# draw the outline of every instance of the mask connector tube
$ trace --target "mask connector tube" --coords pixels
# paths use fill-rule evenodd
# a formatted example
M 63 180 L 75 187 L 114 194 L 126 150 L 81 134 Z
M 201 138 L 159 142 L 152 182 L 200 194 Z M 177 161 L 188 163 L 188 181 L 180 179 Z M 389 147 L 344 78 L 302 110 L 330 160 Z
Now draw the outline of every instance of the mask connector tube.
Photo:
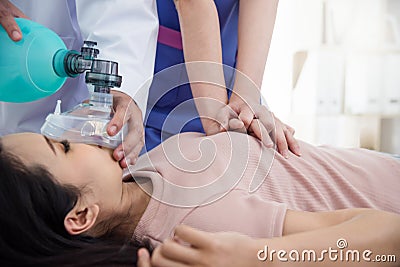
M 118 75 L 118 63 L 112 61 L 96 59 L 100 51 L 95 48 L 96 42 L 86 41 L 81 50 L 81 54 L 75 51 L 63 50 L 58 51 L 53 59 L 54 63 L 53 65 L 55 70 L 58 75 L 66 77 L 73 77 L 86 71 L 85 82 L 94 86 L 94 90 L 90 94 L 89 103 L 83 103 L 66 112 L 61 113 L 61 102 L 57 101 L 57 105 L 54 113 L 47 116 L 46 121 L 42 127 L 41 132 L 48 137 L 57 140 L 67 139 L 72 142 L 92 144 L 99 145 L 111 148 L 116 148 L 122 141 L 122 136 L 127 133 L 127 129 L 126 124 L 116 136 L 109 136 L 106 130 L 113 114 L 113 96 L 110 90 L 115 87 L 120 87 L 122 82 L 122 77 Z

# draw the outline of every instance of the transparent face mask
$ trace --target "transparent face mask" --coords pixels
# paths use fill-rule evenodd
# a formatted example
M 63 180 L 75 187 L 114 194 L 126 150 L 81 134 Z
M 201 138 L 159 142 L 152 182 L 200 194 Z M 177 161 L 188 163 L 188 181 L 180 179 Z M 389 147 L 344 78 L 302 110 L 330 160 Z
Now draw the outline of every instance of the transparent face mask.
M 116 148 L 122 141 L 123 135 L 127 133 L 127 129 L 125 125 L 119 133 L 112 137 L 107 134 L 107 127 L 111 118 L 111 114 L 98 109 L 90 103 L 84 103 L 77 106 L 73 109 L 64 113 L 60 113 L 60 108 L 61 102 L 59 99 L 55 112 L 48 115 L 44 124 L 41 129 L 41 133 L 52 139 L 61 141 L 66 139 L 72 142 L 99 145 L 111 148 Z

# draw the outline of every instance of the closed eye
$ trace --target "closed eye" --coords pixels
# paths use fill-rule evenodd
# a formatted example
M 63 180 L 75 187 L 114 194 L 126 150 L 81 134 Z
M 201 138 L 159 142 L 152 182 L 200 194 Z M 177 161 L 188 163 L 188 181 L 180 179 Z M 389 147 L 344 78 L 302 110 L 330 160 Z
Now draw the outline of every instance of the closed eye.
M 63 140 L 59 142 L 64 146 L 64 152 L 67 154 L 70 150 L 70 142 L 67 140 Z

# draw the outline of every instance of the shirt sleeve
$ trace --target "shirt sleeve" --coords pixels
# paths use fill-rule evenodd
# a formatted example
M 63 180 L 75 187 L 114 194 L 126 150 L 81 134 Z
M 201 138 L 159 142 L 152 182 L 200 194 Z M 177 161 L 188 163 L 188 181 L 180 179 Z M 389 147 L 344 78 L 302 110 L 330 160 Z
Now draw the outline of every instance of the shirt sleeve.
M 122 77 L 122 83 L 121 88 L 113 88 L 131 96 L 145 115 L 149 89 L 154 68 L 155 55 L 158 31 L 158 20 L 156 4 L 156 0 L 94 0 L 76 0 L 77 12 L 78 19 L 83 39 L 88 40 L 97 41 L 100 52 L 99 58 L 119 62 L 119 73 Z
M 196 208 L 185 217 L 180 223 L 182 223 L 205 231 L 212 232 L 229 231 L 242 233 L 254 238 L 269 238 L 282 236 L 284 222 L 286 214 L 287 208 L 285 204 L 265 199 L 256 194 L 250 194 L 244 190 L 233 190 L 221 198 Z

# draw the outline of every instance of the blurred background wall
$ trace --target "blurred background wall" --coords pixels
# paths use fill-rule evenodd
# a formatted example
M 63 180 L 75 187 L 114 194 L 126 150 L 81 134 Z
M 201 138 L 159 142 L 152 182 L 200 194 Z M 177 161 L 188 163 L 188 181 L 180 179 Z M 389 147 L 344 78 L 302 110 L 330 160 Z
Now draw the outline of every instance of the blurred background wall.
M 362 147 L 392 153 L 400 153 L 400 0 L 280 0 L 275 28 L 262 88 L 262 93 L 272 111 L 282 120 L 296 129 L 296 137 L 315 144 L 328 144 L 349 147 Z

